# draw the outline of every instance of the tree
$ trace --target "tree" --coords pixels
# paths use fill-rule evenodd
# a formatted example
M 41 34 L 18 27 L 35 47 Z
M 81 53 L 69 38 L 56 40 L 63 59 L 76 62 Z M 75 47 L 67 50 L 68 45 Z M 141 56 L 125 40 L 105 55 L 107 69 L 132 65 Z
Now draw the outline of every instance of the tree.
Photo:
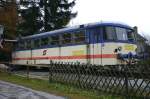
M 41 32 L 50 31 L 56 29 L 62 28 L 66 26 L 72 18 L 76 17 L 77 13 L 73 13 L 72 10 L 72 9 L 75 4 L 75 0 L 68 2 L 71 0 L 21 0 L 20 5 L 21 5 L 19 11 L 22 18 L 21 22 L 19 24 L 19 28 L 18 26 L 19 33 L 24 36 L 29 35 L 35 34 Z
M 4 29 L 4 33 L 3 38 L 8 39 L 15 39 L 16 37 L 16 25 L 18 17 L 17 12 L 16 0 L 0 0 L 0 25 L 3 25 Z M 7 61 L 11 59 L 11 53 L 13 46 L 13 44 L 9 42 L 3 42 L 3 48 L 0 48 L 0 61 Z
M 34 1 L 36 0 L 21 0 L 18 8 L 19 8 L 18 10 L 20 19 L 19 20 L 18 29 L 17 29 L 19 34 L 23 35 L 24 36 L 31 35 L 39 32 L 42 27 L 43 23 L 42 19 L 41 21 L 42 14 L 40 10 L 40 8 L 37 2 Z
M 15 0 L 0 0 L 0 24 L 4 26 L 4 32 L 5 38 L 11 39 L 15 39 L 16 35 L 16 29 L 17 17 L 18 19 L 17 15 L 16 2 Z
M 45 31 L 48 31 L 61 28 L 67 25 L 71 19 L 76 17 L 77 13 L 72 13 L 72 11 L 71 11 L 73 7 L 75 4 L 75 0 L 74 0 L 71 2 L 70 2 L 67 0 L 45 0 L 43 3 L 43 0 L 40 1 L 42 1 L 41 3 L 41 7 L 44 7 L 45 16 L 44 20 L 45 18 L 44 22 L 45 21 L 44 27 Z

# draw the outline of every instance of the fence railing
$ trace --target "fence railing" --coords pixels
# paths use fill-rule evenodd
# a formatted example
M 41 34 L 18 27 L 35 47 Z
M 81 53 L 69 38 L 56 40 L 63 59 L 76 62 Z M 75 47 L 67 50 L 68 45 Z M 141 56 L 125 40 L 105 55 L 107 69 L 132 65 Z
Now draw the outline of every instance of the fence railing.
M 95 90 L 107 93 L 118 95 L 122 95 L 128 97 L 132 97 L 147 98 L 145 99 L 150 98 L 150 65 L 122 65 L 104 66 L 94 65 L 75 63 L 67 63 L 55 62 L 51 62 L 49 66 L 49 80 L 51 81 L 55 81 L 69 84 L 77 86 L 81 88 L 83 88 Z
M 71 63 L 53 62 L 51 60 L 49 65 L 44 65 L 44 67 L 48 67 L 49 69 L 49 74 L 46 75 L 49 76 L 49 82 L 54 81 L 72 85 L 74 85 L 80 88 L 94 90 L 114 95 L 119 95 L 124 96 L 128 99 L 134 99 L 129 97 L 133 97 L 141 99 L 150 99 L 150 66 L 149 64 L 145 65 L 146 64 L 122 65 L 102 66 L 98 65 L 86 64 L 75 63 Z M 27 75 L 28 76 L 25 76 L 29 78 L 30 74 L 30 70 L 32 66 L 30 66 L 29 64 L 25 66 L 25 71 Z M 37 74 L 42 76 L 41 72 Z M 14 72 L 10 71 L 8 72 L 12 73 Z M 12 67 L 15 65 L 11 66 Z

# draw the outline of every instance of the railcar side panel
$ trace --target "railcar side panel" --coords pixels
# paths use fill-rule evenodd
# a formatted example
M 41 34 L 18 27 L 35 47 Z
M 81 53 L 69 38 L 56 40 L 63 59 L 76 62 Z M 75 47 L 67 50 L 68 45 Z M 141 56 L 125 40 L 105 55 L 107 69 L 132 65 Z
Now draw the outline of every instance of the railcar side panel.
M 136 45 L 132 44 L 124 43 L 118 43 L 110 42 L 101 44 L 103 43 L 90 44 L 89 47 L 89 49 L 87 45 L 83 45 L 69 46 L 63 47 L 49 48 L 32 50 L 22 51 L 15 52 L 13 53 L 14 63 L 21 64 L 49 64 L 50 62 L 50 60 L 52 60 L 56 62 L 73 62 L 88 63 L 93 64 L 110 65 L 121 64 L 119 60 L 118 62 L 117 55 L 117 53 L 127 54 L 130 52 L 134 53 L 135 54 Z M 119 52 L 115 53 L 114 50 L 119 48 L 121 48 L 121 50 Z M 31 54 L 32 52 L 32 56 Z
M 31 51 L 30 50 L 26 50 L 24 51 L 16 51 L 12 53 L 13 60 L 12 63 L 17 64 L 31 64 Z

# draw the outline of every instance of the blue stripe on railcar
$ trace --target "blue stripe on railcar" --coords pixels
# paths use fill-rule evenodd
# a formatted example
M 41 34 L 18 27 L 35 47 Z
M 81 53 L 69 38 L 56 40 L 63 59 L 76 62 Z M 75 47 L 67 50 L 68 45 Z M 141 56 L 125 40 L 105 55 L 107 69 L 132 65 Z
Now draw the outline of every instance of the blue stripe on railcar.
M 78 44 L 70 44 L 60 45 L 62 46 L 58 45 L 52 45 L 48 44 L 48 45 L 37 47 L 39 48 L 32 48 L 33 50 L 36 49 L 52 48 L 57 47 L 73 46 L 80 45 L 89 44 L 100 43 L 109 42 L 124 43 L 128 43 L 135 44 L 135 42 L 128 41 L 116 40 L 117 41 L 109 40 L 103 40 L 103 34 L 101 30 L 97 30 L 97 27 L 104 26 L 111 26 L 120 27 L 128 29 L 133 29 L 129 26 L 116 23 L 97 23 L 99 24 L 86 25 L 83 27 L 82 27 L 66 28 L 53 31 L 49 32 L 41 33 L 43 34 L 38 34 L 30 36 L 25 37 L 21 40 L 35 40 L 41 38 L 47 37 L 51 35 L 56 35 L 66 33 L 74 33 L 78 31 L 86 31 L 85 33 L 86 37 L 86 41 L 82 43 Z M 97 39 L 100 39 L 96 41 L 92 38 L 94 38 L 94 35 L 92 34 L 96 33 L 98 32 L 101 34 L 98 36 L 101 36 Z M 22 50 L 30 50 L 28 49 L 16 49 L 17 51 Z M 90 28 L 91 29 L 92 28 L 93 29 L 91 34 Z
M 75 27 L 67 28 L 56 30 L 50 32 L 40 33 L 42 34 L 37 34 L 30 36 L 25 37 L 22 39 L 32 39 L 42 37 L 47 37 L 49 35 L 57 33 L 71 32 L 75 31 L 79 31 L 83 29 L 86 29 L 100 26 L 113 26 L 120 27 L 128 29 L 132 29 L 133 28 L 127 25 L 125 25 L 118 23 L 98 23 L 94 24 L 90 25 L 91 24 L 87 25 L 84 25 L 84 27 L 80 28 L 80 25 L 79 27 Z

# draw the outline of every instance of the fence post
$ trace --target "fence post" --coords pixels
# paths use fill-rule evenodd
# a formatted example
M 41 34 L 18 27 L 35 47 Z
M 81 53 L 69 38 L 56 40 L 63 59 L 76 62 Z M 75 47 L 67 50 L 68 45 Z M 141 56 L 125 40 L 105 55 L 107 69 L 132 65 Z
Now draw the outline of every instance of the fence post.
M 128 77 L 127 73 L 128 73 L 127 65 L 125 65 L 125 70 L 124 68 L 125 72 L 125 87 L 126 95 L 126 99 L 130 99 L 129 98 L 128 85 Z
M 12 72 L 13 68 L 12 65 L 9 64 L 8 66 L 8 70 L 7 70 L 9 75 L 11 76 L 13 71 Z
M 50 60 L 49 71 L 49 84 L 52 80 L 52 68 L 53 64 L 52 60 Z
M 76 68 L 78 72 L 77 73 L 78 77 L 78 81 L 79 87 L 81 87 L 80 76 L 80 67 L 81 65 L 78 61 L 76 65 L 75 63 Z
M 29 69 L 28 60 L 27 62 L 27 68 L 26 66 L 27 74 L 27 79 L 29 79 Z

